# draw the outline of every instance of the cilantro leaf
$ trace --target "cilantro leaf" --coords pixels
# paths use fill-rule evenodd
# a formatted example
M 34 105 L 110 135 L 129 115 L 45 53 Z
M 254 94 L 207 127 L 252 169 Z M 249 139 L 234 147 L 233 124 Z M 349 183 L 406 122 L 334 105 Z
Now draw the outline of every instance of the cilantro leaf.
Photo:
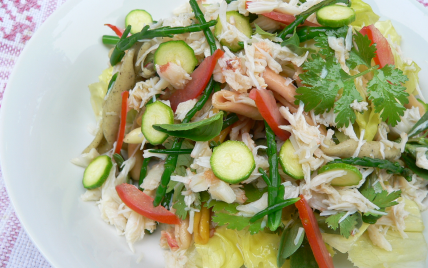
M 362 217 L 360 213 L 356 213 L 349 215 L 343 220 L 339 223 L 340 219 L 345 216 L 347 212 L 342 212 L 334 215 L 329 216 L 326 220 L 326 222 L 331 229 L 336 230 L 337 230 L 338 227 L 340 231 L 340 234 L 346 238 L 349 238 L 353 233 L 354 229 L 357 229 L 361 227 L 362 223 Z
M 367 187 L 360 192 L 364 196 L 371 202 L 377 206 L 381 209 L 384 209 L 398 204 L 399 203 L 395 200 L 401 196 L 401 190 L 396 191 L 389 193 L 385 190 L 383 190 L 379 193 L 376 193 L 375 189 Z
M 262 219 L 259 220 L 253 223 L 250 223 L 250 218 L 241 216 L 232 215 L 225 213 L 217 213 L 213 216 L 212 221 L 216 223 L 217 223 L 218 226 L 222 226 L 226 225 L 228 229 L 241 230 L 249 226 L 249 230 L 251 234 L 253 234 L 258 233 L 258 232 L 263 230 L 262 225 Z
M 260 199 L 267 190 L 267 187 L 262 189 L 257 188 L 252 184 L 245 184 L 244 187 L 245 194 L 247 198 L 247 203 L 256 201 Z
M 208 208 L 213 208 L 211 209 L 215 212 L 226 211 L 234 214 L 238 212 L 239 211 L 235 208 L 240 204 L 236 203 L 232 203 L 230 204 L 222 201 L 214 200 L 213 199 L 208 202 L 206 202 L 204 206 Z
M 312 55 L 312 58 L 310 59 L 304 64 L 303 68 L 309 70 L 301 75 L 302 83 L 307 86 L 297 88 L 296 102 L 297 106 L 300 101 L 304 102 L 306 112 L 313 110 L 317 114 L 319 114 L 330 111 L 334 106 L 336 96 L 343 85 L 340 74 L 341 66 L 335 62 L 333 57 L 322 59 L 320 55 Z
M 343 91 L 341 98 L 337 101 L 335 105 L 334 112 L 337 113 L 336 119 L 337 127 L 340 128 L 344 126 L 347 127 L 349 126 L 350 122 L 355 122 L 356 118 L 356 114 L 350 105 L 356 100 L 360 102 L 364 100 L 363 99 L 360 94 L 357 90 L 353 79 L 345 81 Z
M 371 67 L 371 63 L 372 59 L 376 56 L 376 44 L 371 45 L 372 41 L 368 38 L 368 36 L 363 35 L 359 32 L 355 32 L 357 33 L 354 36 L 354 40 L 358 50 L 355 48 L 352 49 L 350 53 L 350 57 L 348 61 L 348 64 L 351 69 L 353 69 L 359 65 L 363 64 L 369 67 Z
M 322 34 L 319 36 L 314 38 L 314 39 L 316 42 L 315 46 L 320 48 L 319 53 L 325 56 L 326 57 L 334 57 L 335 53 L 333 49 L 329 46 L 328 40 L 328 36 L 324 34 Z
M 298 55 L 302 55 L 306 53 L 308 51 L 314 52 L 314 50 L 309 48 L 301 47 L 300 44 L 300 39 L 298 35 L 296 34 L 296 30 L 295 28 L 293 35 L 289 38 L 285 40 L 281 43 L 281 46 L 285 46 L 289 48 L 292 52 Z
M 188 211 L 186 209 L 187 207 L 184 201 L 184 195 L 181 194 L 181 191 L 177 196 L 177 200 L 173 206 L 173 207 L 176 211 L 175 213 L 179 218 L 183 220 L 186 219 Z
M 371 100 L 375 106 L 375 112 L 380 114 L 383 121 L 387 121 L 391 126 L 395 126 L 401 120 L 399 116 L 403 116 L 406 109 L 404 105 L 408 103 L 408 98 L 409 94 L 404 90 L 406 89 L 402 84 L 409 80 L 408 79 L 401 70 L 397 69 L 392 65 L 387 65 L 381 69 L 374 71 L 374 77 L 368 84 L 367 88 L 369 100 Z

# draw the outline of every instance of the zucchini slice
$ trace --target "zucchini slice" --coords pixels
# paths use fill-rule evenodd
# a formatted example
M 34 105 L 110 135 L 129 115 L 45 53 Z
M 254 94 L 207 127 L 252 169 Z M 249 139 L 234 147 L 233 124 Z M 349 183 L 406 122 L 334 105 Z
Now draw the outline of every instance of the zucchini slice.
M 251 37 L 252 32 L 252 28 L 249 21 L 249 17 L 246 17 L 236 11 L 230 11 L 226 12 L 226 21 L 234 25 L 238 30 L 249 38 Z M 226 46 L 233 52 L 237 52 L 243 48 L 237 43 L 239 42 L 229 43 L 227 42 L 223 39 L 219 39 L 221 45 Z M 218 17 L 217 22 L 217 23 L 214 30 L 214 33 L 217 38 L 219 37 L 222 31 L 222 25 Z
M 156 102 L 146 105 L 146 109 L 142 117 L 141 131 L 149 143 L 153 145 L 158 145 L 163 143 L 167 139 L 168 135 L 162 132 L 155 130 L 152 126 L 156 124 L 174 124 L 174 115 L 172 109 L 161 101 L 156 101 Z
M 321 25 L 329 27 L 341 27 L 349 24 L 356 20 L 356 16 L 355 11 L 349 7 L 338 5 L 331 5 L 320 9 L 316 14 L 317 20 Z
M 140 9 L 136 9 L 131 11 L 127 14 L 127 15 L 125 19 L 125 26 L 131 25 L 131 29 L 130 33 L 133 34 L 137 33 L 141 31 L 145 25 L 150 25 L 153 21 L 152 17 L 147 11 Z
M 279 155 L 279 161 L 284 172 L 291 177 L 298 180 L 303 179 L 304 177 L 302 166 L 299 162 L 299 158 L 298 157 L 295 153 L 296 152 L 290 140 L 287 140 L 282 146 Z
M 362 175 L 360 171 L 354 166 L 348 164 L 342 163 L 335 163 L 333 164 L 328 164 L 322 167 L 318 172 L 318 174 L 320 174 L 329 171 L 340 170 L 344 170 L 348 173 L 347 174 L 341 177 L 336 178 L 331 181 L 331 185 L 334 186 L 354 186 L 359 184 L 362 179 Z
M 238 141 L 227 141 L 214 148 L 213 154 L 210 159 L 210 163 L 212 170 L 216 177 L 226 182 L 231 184 L 235 184 L 245 180 L 249 177 L 255 168 L 255 161 L 252 153 L 248 147 L 242 142 Z
M 160 45 L 154 54 L 154 64 L 161 65 L 167 64 L 168 62 L 172 62 L 176 64 L 181 66 L 188 74 L 192 73 L 198 63 L 198 61 L 194 53 L 194 51 L 187 43 L 182 40 L 175 41 L 168 41 L 161 44 Z
M 82 184 L 87 189 L 92 189 L 100 187 L 106 180 L 110 172 L 113 165 L 112 161 L 110 157 L 106 155 L 101 155 L 94 159 L 88 166 L 84 172 Z

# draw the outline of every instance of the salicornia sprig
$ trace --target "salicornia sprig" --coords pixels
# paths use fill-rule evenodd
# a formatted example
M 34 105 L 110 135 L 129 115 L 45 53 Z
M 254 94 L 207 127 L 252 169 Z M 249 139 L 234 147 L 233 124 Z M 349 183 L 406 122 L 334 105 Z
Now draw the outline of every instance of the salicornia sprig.
M 145 158 L 143 161 L 143 163 L 140 171 L 139 182 L 139 189 L 142 190 L 141 186 L 144 180 L 147 175 L 148 169 L 148 165 L 150 161 L 150 158 Z
M 278 202 L 278 197 L 279 188 L 281 181 L 279 174 L 278 166 L 277 145 L 276 147 L 275 134 L 265 120 L 265 124 L 267 143 L 268 146 L 267 151 L 269 166 L 270 183 L 268 187 L 268 205 L 272 206 Z M 280 210 L 273 213 L 268 216 L 268 226 L 271 231 L 275 231 L 279 227 L 281 223 L 281 219 L 282 211 Z
M 262 178 L 268 186 L 269 188 L 271 185 L 271 183 L 269 177 L 266 173 L 262 168 L 259 168 L 258 170 L 262 175 L 261 174 Z
M 129 49 L 139 40 L 147 39 L 151 39 L 157 37 L 173 37 L 173 35 L 201 31 L 215 25 L 217 22 L 214 20 L 201 24 L 196 24 L 184 27 L 172 27 L 168 26 L 150 30 L 148 25 L 143 28 L 141 32 L 132 35 L 122 40 L 117 44 L 117 48 L 123 51 Z
M 124 57 L 125 53 L 125 51 L 118 48 L 118 44 L 117 43 L 111 55 L 110 60 L 110 64 L 113 66 L 120 62 L 123 57 Z M 123 33 L 122 37 L 120 38 L 119 42 L 125 40 L 131 29 L 131 25 L 128 25 L 128 26 Z M 145 29 L 141 30 L 144 31 L 144 30 Z M 147 29 L 146 30 L 147 32 Z
M 254 215 L 250 220 L 250 222 L 254 222 L 262 218 L 267 215 L 271 214 L 282 209 L 283 208 L 293 204 L 300 200 L 300 198 L 299 197 L 295 198 L 287 199 L 272 206 L 270 206 Z
M 170 149 L 152 149 L 148 151 L 151 153 L 169 154 L 191 154 L 191 153 L 193 149 L 180 149 L 176 150 Z
M 209 28 L 204 28 L 206 29 L 203 29 L 206 39 L 210 47 L 211 56 L 214 53 L 217 48 L 215 39 L 214 35 Z M 189 2 L 195 14 L 195 16 L 201 24 L 206 23 L 205 18 L 203 13 L 200 9 L 198 4 L 196 0 L 190 0 Z
M 278 37 L 279 37 L 284 40 L 287 35 L 293 33 L 295 28 L 302 23 L 311 15 L 319 10 L 324 7 L 330 5 L 340 2 L 347 4 L 349 4 L 350 0 L 325 0 L 316 5 L 313 6 L 307 10 L 296 16 L 296 19 L 292 23 L 287 26 L 279 33 Z
M 229 114 L 223 122 L 222 130 L 223 130 L 230 126 L 234 123 L 238 121 L 239 120 L 238 116 L 234 113 L 230 113 L 232 114 Z
M 401 175 L 407 179 L 407 180 L 411 180 L 412 174 L 411 170 L 401 166 L 398 162 L 392 162 L 388 160 L 382 159 L 373 158 L 365 157 L 361 158 L 357 157 L 352 158 L 336 159 L 328 164 L 338 163 L 342 163 L 366 167 L 375 167 L 380 169 L 384 169 L 390 174 L 397 174 Z
M 103 34 L 102 39 L 103 44 L 110 45 L 115 45 L 119 42 L 120 38 L 116 36 L 104 35 Z

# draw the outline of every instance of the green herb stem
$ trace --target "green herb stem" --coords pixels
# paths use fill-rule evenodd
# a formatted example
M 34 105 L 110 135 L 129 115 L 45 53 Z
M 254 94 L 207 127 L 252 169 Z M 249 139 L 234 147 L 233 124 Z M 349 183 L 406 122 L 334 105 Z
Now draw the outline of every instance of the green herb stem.
M 128 25 L 128 26 L 123 33 L 121 38 L 120 39 L 118 45 L 117 43 L 111 55 L 110 60 L 110 64 L 113 66 L 120 62 L 122 58 L 123 58 L 125 54 L 125 50 L 122 50 L 118 48 L 119 43 L 122 41 L 126 40 L 127 37 L 131 29 L 131 25 Z M 146 28 L 141 31 L 147 31 L 147 28 Z
M 271 186 L 271 182 L 268 176 L 265 171 L 261 168 L 259 168 L 258 171 L 262 174 L 262 178 L 268 186 L 269 187 Z
M 205 35 L 207 41 L 210 47 L 210 50 L 212 56 L 217 48 L 215 39 L 214 35 L 209 28 L 204 28 L 203 31 Z M 200 9 L 198 4 L 196 0 L 190 0 L 189 2 L 195 14 L 195 16 L 198 20 L 200 24 L 204 24 L 206 23 L 205 18 L 203 13 Z
M 238 116 L 234 113 L 230 113 L 232 114 L 229 114 L 223 122 L 223 125 L 222 130 L 223 130 L 230 126 L 239 120 Z
M 254 215 L 250 220 L 250 222 L 254 222 L 262 218 L 267 215 L 271 214 L 284 208 L 295 203 L 301 199 L 298 197 L 296 198 L 287 199 L 283 201 L 268 207 Z
M 143 161 L 143 163 L 140 171 L 139 182 L 139 188 L 142 192 L 143 190 L 141 187 L 141 186 L 144 180 L 147 175 L 148 169 L 148 165 L 150 161 L 151 158 L 145 158 Z
M 168 154 L 191 154 L 191 153 L 193 149 L 180 149 L 176 150 L 170 149 L 152 149 L 148 151 L 151 153 Z
M 107 35 L 103 35 L 102 38 L 102 40 L 103 44 L 110 45 L 115 45 L 119 42 L 120 38 L 116 36 Z

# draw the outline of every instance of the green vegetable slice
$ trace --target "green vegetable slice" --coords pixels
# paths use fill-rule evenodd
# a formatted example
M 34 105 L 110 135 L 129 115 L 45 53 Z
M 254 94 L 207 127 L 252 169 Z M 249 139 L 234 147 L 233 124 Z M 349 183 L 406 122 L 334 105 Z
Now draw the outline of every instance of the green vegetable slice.
M 99 156 L 92 161 L 85 170 L 82 183 L 86 189 L 92 189 L 100 187 L 106 180 L 110 172 L 113 165 L 112 161 L 110 157 L 106 155 L 101 155 L 103 156 Z
M 362 179 L 362 175 L 360 171 L 354 166 L 347 164 L 340 163 L 337 163 L 333 164 L 329 164 L 324 166 L 320 169 L 318 173 L 321 174 L 325 172 L 339 170 L 343 170 L 347 172 L 347 174 L 343 176 L 336 178 L 331 181 L 331 185 L 336 186 L 351 186 L 358 185 Z
M 255 168 L 255 161 L 252 153 L 248 147 L 242 142 L 238 141 L 226 141 L 219 146 L 215 147 L 214 151 L 211 157 L 210 162 L 213 172 L 218 178 L 222 180 L 231 184 L 235 184 L 245 180 L 249 177 Z
M 146 105 L 146 110 L 142 116 L 142 120 L 141 129 L 143 134 L 147 141 L 153 145 L 161 144 L 165 141 L 168 136 L 168 134 L 163 133 L 153 128 L 153 125 L 158 124 L 172 124 L 174 121 L 174 115 L 172 109 L 168 106 L 160 101 L 157 101 L 153 103 Z
M 227 22 L 232 24 L 242 33 L 249 38 L 251 37 L 252 31 L 252 27 L 250 26 L 249 17 L 246 17 L 236 11 L 230 11 L 226 12 L 226 20 Z M 220 39 L 219 41 L 223 46 L 227 46 L 232 52 L 236 52 L 244 48 L 237 43 L 230 43 L 224 40 L 225 39 Z M 217 23 L 215 27 L 214 33 L 217 38 L 221 35 L 222 29 L 223 27 L 219 19 L 217 19 Z
M 317 11 L 316 16 L 317 14 L 317 20 L 321 25 L 329 27 L 341 27 L 347 25 L 351 23 L 356 20 L 355 12 L 352 8 L 344 6 L 338 5 L 332 5 L 324 7 Z
M 141 9 L 137 9 L 129 12 L 125 19 L 125 23 L 126 27 L 131 24 L 131 34 L 133 34 L 137 33 L 141 31 L 145 25 L 150 25 L 153 21 L 152 16 L 146 11 Z
M 279 155 L 279 161 L 284 172 L 291 177 L 299 180 L 304 178 L 304 175 L 303 171 L 302 166 L 299 162 L 299 158 L 298 157 L 295 153 L 296 152 L 290 140 L 287 140 L 282 146 Z
M 181 66 L 188 74 L 192 73 L 198 63 L 198 61 L 195 56 L 194 51 L 187 43 L 182 40 L 175 41 L 170 41 L 160 44 L 154 55 L 154 64 L 159 66 L 164 65 L 170 62 L 174 63 Z

